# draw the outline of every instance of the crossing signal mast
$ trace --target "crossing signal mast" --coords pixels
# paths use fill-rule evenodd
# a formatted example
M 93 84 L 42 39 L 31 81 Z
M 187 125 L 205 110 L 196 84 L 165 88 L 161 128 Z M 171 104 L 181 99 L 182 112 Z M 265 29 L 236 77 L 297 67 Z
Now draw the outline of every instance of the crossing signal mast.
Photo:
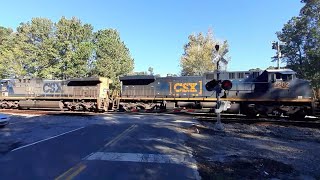
M 232 87 L 232 82 L 229 80 L 225 80 L 221 81 L 220 78 L 220 72 L 219 65 L 221 58 L 222 57 L 218 54 L 219 55 L 215 58 L 218 58 L 216 66 L 217 68 L 217 79 L 214 79 L 208 82 L 207 82 L 205 86 L 208 91 L 215 91 L 216 93 L 217 103 L 216 107 L 215 112 L 217 115 L 217 121 L 215 125 L 215 129 L 219 130 L 223 130 L 223 126 L 221 122 L 221 112 L 226 110 L 231 107 L 231 102 L 227 101 L 221 101 L 220 99 L 220 95 L 222 90 L 229 91 Z M 215 49 L 217 53 L 218 52 L 220 47 L 218 46 L 220 45 L 215 45 Z M 215 60 L 214 58 L 213 61 Z
M 285 46 L 285 43 L 281 43 L 280 41 L 273 41 L 272 44 L 272 49 L 276 50 L 277 52 L 276 56 L 272 57 L 277 59 L 277 69 L 280 69 L 280 62 L 282 55 L 281 51 L 283 47 L 284 44 Z

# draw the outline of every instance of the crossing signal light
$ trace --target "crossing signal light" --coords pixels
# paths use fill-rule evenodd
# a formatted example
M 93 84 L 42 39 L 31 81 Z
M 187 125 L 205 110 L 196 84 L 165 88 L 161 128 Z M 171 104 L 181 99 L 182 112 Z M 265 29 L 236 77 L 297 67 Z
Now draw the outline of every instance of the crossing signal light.
M 220 46 L 218 44 L 216 45 L 215 46 L 216 51 L 219 51 Z
M 222 80 L 221 87 L 221 88 L 228 91 L 229 90 L 232 88 L 232 82 L 229 80 L 224 80 L 223 82 Z
M 206 83 L 205 87 L 207 91 L 219 91 L 220 93 L 221 89 L 222 89 L 227 91 L 231 89 L 232 87 L 232 82 L 229 80 L 223 80 L 221 83 L 221 80 L 216 80 L 214 79 Z
M 218 81 L 214 79 L 206 83 L 205 87 L 207 91 L 214 91 L 219 84 L 219 81 Z

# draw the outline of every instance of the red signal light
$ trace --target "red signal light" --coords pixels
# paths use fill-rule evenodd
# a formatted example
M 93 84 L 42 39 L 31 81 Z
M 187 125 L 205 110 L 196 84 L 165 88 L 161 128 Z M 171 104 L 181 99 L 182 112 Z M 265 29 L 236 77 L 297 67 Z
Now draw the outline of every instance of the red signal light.
M 214 79 L 206 83 L 205 87 L 207 91 L 214 91 L 217 85 L 219 85 L 219 81 L 218 81 Z
M 232 82 L 229 80 L 225 80 L 223 81 L 222 81 L 221 85 L 222 89 L 226 90 L 230 90 L 232 87 Z

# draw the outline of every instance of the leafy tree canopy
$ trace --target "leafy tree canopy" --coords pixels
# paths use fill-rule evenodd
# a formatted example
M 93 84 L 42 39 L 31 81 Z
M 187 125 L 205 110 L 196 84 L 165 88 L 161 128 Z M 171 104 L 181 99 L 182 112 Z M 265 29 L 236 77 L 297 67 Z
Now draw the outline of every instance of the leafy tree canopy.
M 118 77 L 121 75 L 126 74 L 133 71 L 134 61 L 131 57 L 129 50 L 121 40 L 119 34 L 116 30 L 112 29 L 107 29 L 103 30 L 100 30 L 94 34 L 93 41 L 95 45 L 95 53 L 94 60 L 92 68 L 92 75 L 104 76 L 111 78 L 114 82 L 115 86 L 119 87 L 119 82 Z
M 221 60 L 221 64 L 227 64 L 230 59 L 228 56 L 229 47 L 227 41 L 221 42 L 214 38 L 212 31 L 209 29 L 208 34 L 204 35 L 201 33 L 193 34 L 188 37 L 189 42 L 184 45 L 184 53 L 180 60 L 180 66 L 182 67 L 181 74 L 183 76 L 203 75 L 206 72 L 214 71 L 217 68 L 216 65 L 217 60 Z M 215 51 L 215 45 L 219 45 L 219 51 Z
M 10 77 L 31 77 L 57 79 L 64 79 L 91 76 L 104 76 L 112 79 L 117 82 L 120 75 L 128 73 L 133 70 L 134 63 L 129 50 L 121 39 L 119 33 L 113 29 L 105 29 L 94 32 L 91 24 L 83 24 L 79 19 L 74 17 L 70 19 L 63 17 L 56 24 L 49 19 L 43 18 L 33 18 L 30 22 L 22 23 L 18 26 L 16 31 L 4 27 L 0 27 L 0 74 L 1 78 Z
M 320 0 L 302 0 L 301 2 L 306 4 L 302 8 L 298 17 L 294 17 L 286 23 L 281 31 L 277 33 L 278 39 L 286 44 L 282 47 L 283 61 L 286 62 L 288 68 L 295 70 L 300 78 L 304 78 L 310 80 L 312 84 L 315 88 L 320 88 L 320 26 Z

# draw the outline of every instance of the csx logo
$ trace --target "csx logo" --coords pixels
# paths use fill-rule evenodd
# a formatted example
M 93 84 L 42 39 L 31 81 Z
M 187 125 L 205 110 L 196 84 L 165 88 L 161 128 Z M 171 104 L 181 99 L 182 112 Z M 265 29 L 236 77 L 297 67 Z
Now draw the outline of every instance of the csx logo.
M 174 91 L 178 93 L 181 92 L 197 92 L 196 85 L 197 87 L 197 83 L 175 83 L 174 86 Z
M 43 86 L 43 91 L 46 93 L 57 93 L 61 92 L 61 87 L 60 83 L 58 83 L 52 82 L 54 83 L 45 83 Z
M 170 88 L 170 94 L 177 95 L 179 95 L 183 93 L 191 93 L 191 95 L 196 96 L 201 95 L 202 93 L 202 81 L 197 81 L 199 82 L 190 82 L 180 83 L 169 82 Z

